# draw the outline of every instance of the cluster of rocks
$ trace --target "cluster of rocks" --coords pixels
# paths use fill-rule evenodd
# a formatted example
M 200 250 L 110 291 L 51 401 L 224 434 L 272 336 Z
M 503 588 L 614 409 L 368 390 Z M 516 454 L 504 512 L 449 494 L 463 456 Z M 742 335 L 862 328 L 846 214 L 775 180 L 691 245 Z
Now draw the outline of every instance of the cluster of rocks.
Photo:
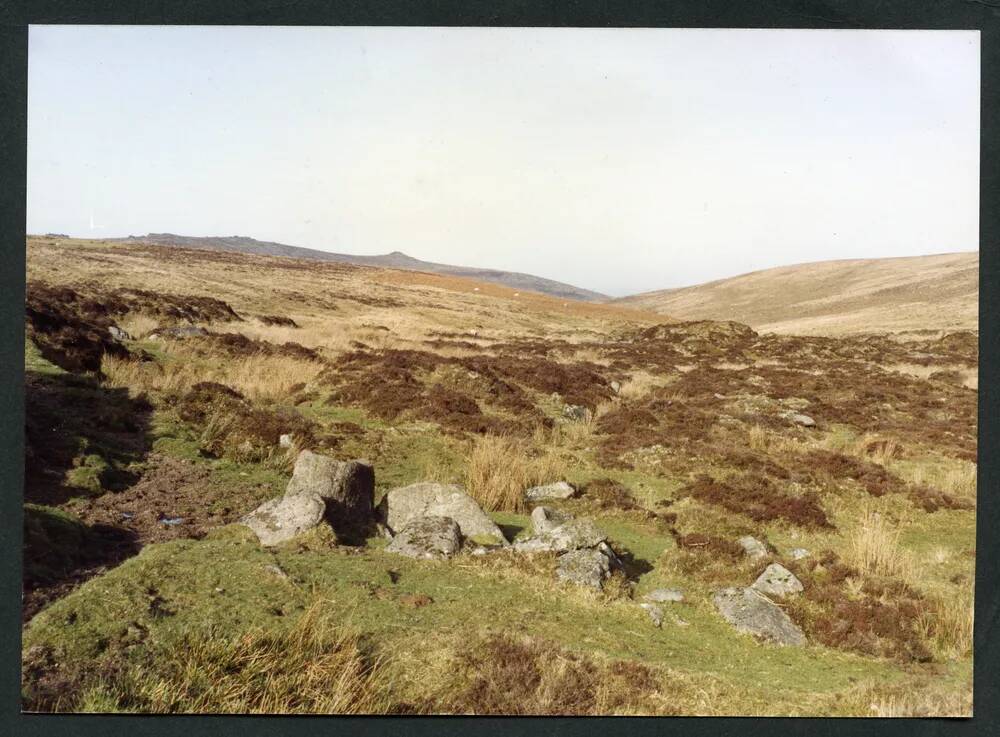
M 588 519 L 575 519 L 572 515 L 544 506 L 536 506 L 531 513 L 532 536 L 511 544 L 497 525 L 485 514 L 476 501 L 458 486 L 424 482 L 393 490 L 387 493 L 379 507 L 378 516 L 392 538 L 387 550 L 416 558 L 443 558 L 463 550 L 479 555 L 502 548 L 521 553 L 555 552 L 558 556 L 557 576 L 559 580 L 599 589 L 614 570 L 621 567 L 621 562 L 607 543 L 606 535 Z M 576 491 L 565 481 L 527 490 L 524 497 L 530 501 L 568 498 Z
M 337 534 L 338 539 L 359 541 L 379 528 L 390 540 L 387 551 L 419 559 L 443 559 L 463 551 L 478 555 L 505 548 L 520 553 L 553 552 L 558 555 L 557 579 L 599 589 L 612 572 L 623 565 L 607 542 L 606 536 L 589 519 L 578 519 L 545 506 L 536 506 L 531 515 L 533 535 L 512 545 L 475 500 L 458 485 L 424 482 L 390 490 L 374 508 L 374 470 L 364 461 L 341 462 L 305 449 L 298 455 L 292 477 L 283 496 L 266 502 L 240 521 L 254 531 L 263 546 L 278 545 L 327 522 Z M 566 499 L 576 491 L 565 481 L 527 490 L 527 500 Z
M 283 496 L 266 502 L 240 521 L 255 532 L 263 546 L 275 546 L 327 522 L 341 540 L 362 540 L 379 528 L 390 539 L 387 551 L 418 559 L 445 559 L 462 551 L 483 555 L 497 549 L 527 554 L 550 551 L 558 556 L 557 580 L 599 590 L 622 562 L 608 544 L 607 536 L 591 521 L 544 505 L 535 506 L 531 514 L 531 535 L 511 543 L 472 497 L 456 485 L 424 482 L 390 490 L 374 508 L 374 471 L 365 460 L 342 462 L 305 450 L 298 455 L 291 479 Z M 747 587 L 729 587 L 716 592 L 711 599 L 721 616 L 738 630 L 781 645 L 804 646 L 805 635 L 775 601 L 802 592 L 803 586 L 793 573 L 779 563 L 772 563 Z M 664 605 L 684 601 L 684 594 L 676 589 L 657 589 L 646 594 L 640 606 L 658 628 L 664 619 Z M 530 489 L 524 494 L 528 501 L 569 498 L 574 492 L 572 485 L 563 482 Z M 746 536 L 738 541 L 750 559 L 757 560 L 768 557 L 768 547 L 754 537 Z M 794 560 L 810 554 L 799 547 L 789 553 Z
M 780 645 L 801 646 L 806 643 L 805 635 L 801 630 L 775 601 L 801 592 L 804 588 L 797 577 L 785 567 L 777 563 L 771 563 L 749 587 L 729 587 L 716 592 L 713 596 L 713 603 L 723 618 L 738 630 Z
M 558 511 L 546 506 L 537 506 L 531 513 L 532 535 L 514 543 L 513 550 L 524 553 L 553 552 L 558 555 L 557 576 L 559 580 L 586 586 L 600 590 L 613 571 L 621 568 L 623 564 L 608 544 L 606 535 L 589 519 L 576 519 L 568 513 Z

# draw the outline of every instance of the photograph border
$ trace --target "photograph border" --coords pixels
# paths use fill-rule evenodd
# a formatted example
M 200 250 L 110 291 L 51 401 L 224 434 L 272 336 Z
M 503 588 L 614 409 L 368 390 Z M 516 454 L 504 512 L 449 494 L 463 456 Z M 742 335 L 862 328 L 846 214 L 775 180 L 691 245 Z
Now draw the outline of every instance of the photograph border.
M 3 1 L 0 5 L 0 229 L 4 251 L 0 279 L 0 449 L 0 549 L 6 562 L 0 581 L 0 733 L 22 735 L 203 734 L 215 737 L 285 734 L 305 735 L 328 729 L 353 734 L 436 735 L 474 730 L 479 734 L 596 734 L 620 730 L 639 736 L 675 732 L 704 736 L 844 733 L 858 735 L 988 734 L 996 730 L 1000 699 L 1000 590 L 997 585 L 1000 565 L 1000 497 L 987 492 L 978 494 L 973 719 L 845 718 L 834 723 L 825 718 L 682 717 L 669 719 L 654 717 L 428 717 L 268 716 L 24 715 L 20 713 L 21 627 L 20 605 L 24 442 L 23 348 L 24 330 L 28 24 L 216 25 L 620 27 L 979 30 L 981 47 L 980 210 L 979 492 L 1000 488 L 1000 440 L 996 422 L 1000 415 L 1000 398 L 987 387 L 998 385 L 1000 330 L 996 320 L 1000 293 L 1000 0 L 890 0 L 885 2 L 778 0 L 750 4 L 726 0 L 640 1 L 617 4 L 595 0 L 556 3 L 468 0 L 416 3 L 397 0 L 364 3 L 353 0 L 189 0 L 171 3 L 103 0 Z

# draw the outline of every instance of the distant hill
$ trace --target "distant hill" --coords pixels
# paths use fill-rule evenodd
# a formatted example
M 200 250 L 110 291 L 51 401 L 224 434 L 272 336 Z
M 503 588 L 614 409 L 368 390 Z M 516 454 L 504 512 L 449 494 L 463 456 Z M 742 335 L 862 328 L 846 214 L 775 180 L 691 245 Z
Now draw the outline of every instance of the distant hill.
M 669 314 L 681 320 L 704 319 L 731 319 L 746 323 L 760 331 L 806 334 L 838 334 L 868 332 L 978 328 L 979 252 L 912 257 L 826 261 L 768 269 L 690 287 L 650 292 L 619 299 L 616 303 Z
M 540 293 L 564 299 L 593 302 L 606 301 L 609 297 L 599 293 L 552 280 L 523 273 L 449 265 L 419 260 L 398 251 L 383 255 L 369 256 L 333 253 L 239 236 L 219 237 L 194 237 L 165 233 L 153 233 L 143 236 L 132 236 L 118 241 L 138 242 L 164 246 L 176 246 L 188 248 L 233 251 L 252 254 L 312 259 L 348 263 L 367 266 L 434 273 L 469 278 L 499 284 L 516 289 Z

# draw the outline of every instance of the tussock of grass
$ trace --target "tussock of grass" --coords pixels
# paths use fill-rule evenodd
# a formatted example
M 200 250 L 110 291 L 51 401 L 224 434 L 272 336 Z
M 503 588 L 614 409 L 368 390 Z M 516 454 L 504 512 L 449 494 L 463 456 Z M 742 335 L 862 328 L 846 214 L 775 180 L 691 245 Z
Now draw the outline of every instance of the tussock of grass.
M 134 339 L 138 340 L 143 338 L 160 326 L 160 321 L 149 315 L 139 312 L 130 312 L 117 320 L 117 325 L 127 333 Z
M 629 379 L 622 383 L 618 394 L 622 398 L 628 400 L 640 399 L 644 397 L 655 389 L 665 384 L 664 380 L 660 377 L 645 371 L 636 371 L 631 375 Z
M 901 531 L 895 528 L 878 512 L 868 509 L 862 513 L 859 526 L 852 531 L 847 550 L 846 559 L 849 564 L 873 575 L 908 580 L 912 577 L 913 570 L 912 561 L 899 543 Z
M 524 491 L 534 485 L 557 481 L 563 479 L 566 471 L 555 455 L 532 456 L 527 445 L 518 439 L 505 436 L 484 435 L 475 439 L 469 458 L 465 481 L 469 492 L 486 511 L 520 511 L 525 508 Z
M 209 635 L 191 636 L 167 654 L 128 669 L 84 697 L 84 703 L 114 711 L 139 711 L 149 713 L 209 713 L 288 714 L 307 713 L 374 714 L 390 712 L 392 704 L 381 662 L 368 652 L 360 637 L 335 625 L 331 617 L 323 615 L 323 602 L 315 602 L 287 631 L 256 629 L 232 640 Z
M 226 384 L 249 398 L 260 401 L 272 401 L 287 398 L 295 387 L 312 381 L 323 367 L 320 363 L 281 355 L 254 355 L 210 363 L 196 360 L 179 349 L 174 349 L 171 353 L 179 352 L 174 359 L 163 363 L 126 360 L 105 354 L 102 360 L 101 369 L 111 386 L 127 388 L 135 392 L 154 391 L 180 394 L 188 391 L 200 382 L 214 382 Z
M 973 640 L 974 606 L 973 597 L 964 595 L 931 599 L 928 610 L 923 613 L 918 621 L 917 626 L 924 641 L 939 659 L 956 659 L 971 656 Z

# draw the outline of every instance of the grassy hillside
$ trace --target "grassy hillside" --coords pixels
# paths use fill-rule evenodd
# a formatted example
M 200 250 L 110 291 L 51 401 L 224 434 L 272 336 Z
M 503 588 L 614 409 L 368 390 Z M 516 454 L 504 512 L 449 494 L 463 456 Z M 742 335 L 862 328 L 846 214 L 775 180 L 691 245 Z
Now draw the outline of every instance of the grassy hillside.
M 976 486 L 976 335 L 964 331 L 901 338 L 764 336 L 736 322 L 678 322 L 624 305 L 573 302 L 450 276 L 205 250 L 42 237 L 29 239 L 26 360 L 27 456 L 23 704 L 40 711 L 842 715 L 957 715 L 970 713 Z M 296 453 L 305 447 L 340 459 L 367 458 L 375 469 L 376 495 L 422 479 L 463 484 L 512 540 L 529 534 L 531 507 L 520 494 L 528 485 L 566 479 L 578 494 L 550 506 L 596 522 L 625 566 L 597 592 L 557 581 L 555 555 L 500 552 L 424 562 L 392 554 L 381 537 L 349 546 L 320 531 L 268 550 L 237 520 L 285 488 Z M 773 561 L 796 573 L 805 589 L 781 606 L 808 638 L 803 648 L 769 646 L 731 628 L 711 603 L 716 589 L 748 585 Z M 639 605 L 645 593 L 664 586 L 684 591 L 657 628 Z M 735 541 L 752 534 L 768 546 L 763 559 L 748 559 Z M 158 330 L 202 326 L 202 334 L 163 336 Z M 111 326 L 129 334 L 114 341 Z
M 596 292 L 553 280 L 524 273 L 437 263 L 420 260 L 398 251 L 379 255 L 362 255 L 335 253 L 238 236 L 218 237 L 193 237 L 164 233 L 150 234 L 143 236 L 129 236 L 124 242 L 198 249 L 218 250 L 258 255 L 327 261 L 374 267 L 433 273 L 467 278 L 499 284 L 517 290 L 535 292 L 559 298 L 586 301 L 605 301 L 607 297 Z
M 845 260 L 803 264 L 764 270 L 690 287 L 646 293 L 621 299 L 617 303 L 668 314 L 684 319 L 740 320 L 760 331 L 808 335 L 828 335 L 867 332 L 926 330 L 976 330 L 978 325 L 978 252 L 905 258 Z

